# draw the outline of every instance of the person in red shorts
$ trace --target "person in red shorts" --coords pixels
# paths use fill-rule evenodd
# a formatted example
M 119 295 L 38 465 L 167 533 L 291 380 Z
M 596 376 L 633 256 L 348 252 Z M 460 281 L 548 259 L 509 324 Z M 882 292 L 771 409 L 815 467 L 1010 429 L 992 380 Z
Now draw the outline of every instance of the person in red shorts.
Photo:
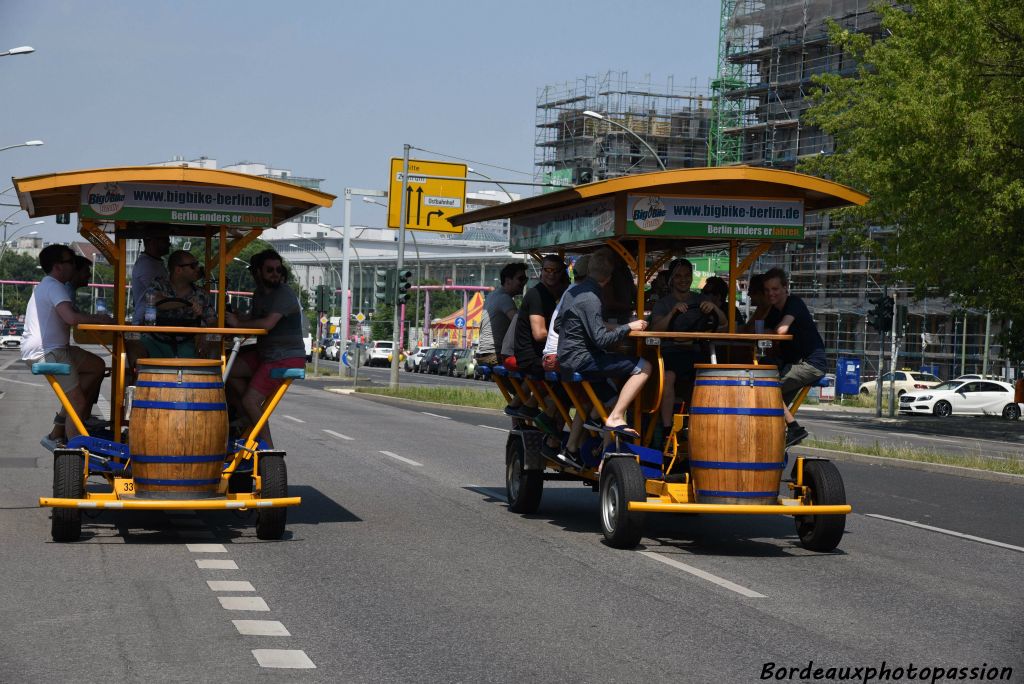
M 262 414 L 265 402 L 284 381 L 270 378 L 270 371 L 275 368 L 305 368 L 305 350 L 302 331 L 302 310 L 297 296 L 287 283 L 288 275 L 281 256 L 275 250 L 269 249 L 253 255 L 249 268 L 256 284 L 250 315 L 246 318 L 226 311 L 225 320 L 230 327 L 262 328 L 268 333 L 258 337 L 255 345 L 247 348 L 239 354 L 232 369 L 229 384 L 240 398 L 241 408 L 253 426 Z M 269 447 L 273 445 L 268 422 L 258 435 Z

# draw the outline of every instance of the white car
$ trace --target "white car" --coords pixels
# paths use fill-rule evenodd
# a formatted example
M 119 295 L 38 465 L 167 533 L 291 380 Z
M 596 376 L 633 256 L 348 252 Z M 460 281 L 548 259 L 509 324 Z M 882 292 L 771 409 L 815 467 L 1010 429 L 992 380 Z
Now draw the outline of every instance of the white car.
M 19 349 L 22 341 L 22 335 L 17 332 L 11 332 L 0 337 L 0 347 L 7 349 Z
M 389 341 L 382 341 L 378 340 L 373 342 L 369 349 L 367 364 L 369 366 L 388 366 L 390 363 L 389 358 L 393 349 L 393 342 Z
M 944 417 L 954 414 L 973 415 L 999 415 L 1011 420 L 1019 419 L 1022 412 L 1022 405 L 1014 402 L 1014 386 L 1004 382 L 988 380 L 953 380 L 930 389 L 907 392 L 899 398 L 899 412 L 903 414 L 931 414 Z
M 891 378 L 894 382 L 896 396 L 901 396 L 906 393 L 931 388 L 941 383 L 941 379 L 929 373 L 905 371 L 897 371 L 893 373 L 886 373 L 882 376 L 883 386 L 883 396 L 887 395 Z M 859 391 L 860 395 L 873 395 L 876 387 L 876 381 L 871 381 L 860 384 Z
M 405 357 L 404 368 L 407 372 L 416 372 L 418 369 L 426 350 L 430 348 L 426 346 L 417 346 L 414 352 Z

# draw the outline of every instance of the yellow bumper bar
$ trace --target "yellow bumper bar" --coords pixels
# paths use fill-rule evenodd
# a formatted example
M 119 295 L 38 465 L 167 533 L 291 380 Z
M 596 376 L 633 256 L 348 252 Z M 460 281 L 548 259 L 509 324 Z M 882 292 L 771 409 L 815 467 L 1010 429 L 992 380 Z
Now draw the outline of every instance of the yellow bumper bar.
M 40 497 L 38 502 L 41 507 L 94 509 L 173 510 L 240 510 L 294 506 L 301 504 L 301 497 L 288 497 L 261 499 L 246 499 L 242 500 L 230 499 L 167 500 L 155 499 L 127 499 L 117 500 L 95 499 L 76 499 Z
M 795 504 L 791 505 L 779 504 L 732 504 L 671 503 L 656 501 L 645 502 L 629 502 L 627 510 L 643 512 L 682 513 L 728 514 L 767 514 L 790 515 L 822 515 L 849 514 L 852 510 L 851 505 L 805 505 Z

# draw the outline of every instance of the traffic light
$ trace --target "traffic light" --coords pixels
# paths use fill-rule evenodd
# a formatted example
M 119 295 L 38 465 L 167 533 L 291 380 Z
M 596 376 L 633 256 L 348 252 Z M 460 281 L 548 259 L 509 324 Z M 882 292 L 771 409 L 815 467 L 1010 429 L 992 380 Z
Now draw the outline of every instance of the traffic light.
M 324 312 L 330 310 L 329 294 L 327 288 L 321 284 L 315 286 L 315 304 L 317 312 Z
M 374 296 L 375 300 L 383 303 L 387 300 L 388 286 L 387 288 L 388 282 L 389 269 L 376 268 L 374 272 Z
M 409 291 L 412 286 L 411 282 L 412 272 L 408 270 L 397 271 L 397 277 L 396 300 L 399 305 L 406 303 L 409 297 Z
M 894 312 L 894 299 L 890 296 L 881 295 L 873 298 L 869 298 L 869 302 L 875 306 L 867 314 L 867 323 L 880 333 L 885 333 L 891 330 L 892 323 Z

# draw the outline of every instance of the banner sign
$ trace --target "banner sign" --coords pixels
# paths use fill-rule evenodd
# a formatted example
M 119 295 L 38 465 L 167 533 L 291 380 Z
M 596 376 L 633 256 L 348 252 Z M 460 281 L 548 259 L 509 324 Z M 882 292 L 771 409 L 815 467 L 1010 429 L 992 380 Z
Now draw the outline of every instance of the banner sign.
M 614 218 L 614 203 L 611 197 L 561 210 L 555 210 L 512 219 L 510 230 L 510 251 L 524 251 L 606 239 L 614 236 L 615 223 Z
M 631 235 L 705 237 L 709 238 L 795 240 L 802 239 L 804 234 L 804 208 L 802 200 L 782 200 L 645 196 L 632 195 L 628 197 L 626 233 Z
M 82 187 L 79 217 L 91 219 L 164 222 L 174 224 L 225 225 L 272 227 L 272 194 L 252 190 L 214 186 L 174 185 L 143 183 L 120 183 L 114 182 Z

